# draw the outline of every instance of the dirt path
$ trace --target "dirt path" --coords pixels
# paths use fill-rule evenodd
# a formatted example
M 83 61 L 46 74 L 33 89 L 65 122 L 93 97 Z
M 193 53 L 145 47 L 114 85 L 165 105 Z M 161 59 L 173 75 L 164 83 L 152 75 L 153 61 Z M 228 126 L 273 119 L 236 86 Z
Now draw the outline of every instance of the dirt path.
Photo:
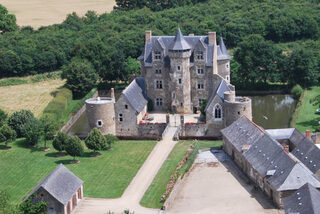
M 109 210 L 120 214 L 123 210 L 128 209 L 136 213 L 141 214 L 146 214 L 159 213 L 160 210 L 154 209 L 145 208 L 140 205 L 140 201 L 142 198 L 145 192 L 151 183 L 165 160 L 177 142 L 172 140 L 172 138 L 177 128 L 172 127 L 171 126 L 166 135 L 162 141 L 159 141 L 149 156 L 127 188 L 121 198 L 115 199 L 105 199 L 85 198 L 83 202 L 79 205 L 75 212 L 75 213 L 80 214 L 86 214 L 90 213 L 99 214 L 104 214 Z

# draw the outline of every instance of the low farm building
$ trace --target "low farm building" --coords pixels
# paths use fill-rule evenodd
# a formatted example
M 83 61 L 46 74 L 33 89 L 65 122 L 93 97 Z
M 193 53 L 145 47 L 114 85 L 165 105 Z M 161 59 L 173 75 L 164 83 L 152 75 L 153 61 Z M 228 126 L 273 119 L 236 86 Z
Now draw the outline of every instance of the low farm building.
M 25 197 L 24 202 L 31 197 L 33 203 L 37 203 L 40 201 L 45 201 L 47 204 L 47 210 L 48 214 L 69 214 L 75 209 L 77 205 L 83 198 L 83 181 L 76 176 L 67 168 L 61 163 L 57 168 L 52 171 L 52 173 L 48 176 L 41 182 Z
M 320 181 L 318 175 L 318 165 L 320 165 L 320 150 L 315 146 L 311 140 L 307 138 L 296 129 L 284 129 L 270 130 L 265 130 L 251 121 L 246 117 L 242 117 L 221 131 L 223 136 L 223 148 L 232 158 L 248 177 L 280 207 L 283 207 L 283 198 L 288 196 L 305 184 L 308 183 L 319 189 L 320 187 Z

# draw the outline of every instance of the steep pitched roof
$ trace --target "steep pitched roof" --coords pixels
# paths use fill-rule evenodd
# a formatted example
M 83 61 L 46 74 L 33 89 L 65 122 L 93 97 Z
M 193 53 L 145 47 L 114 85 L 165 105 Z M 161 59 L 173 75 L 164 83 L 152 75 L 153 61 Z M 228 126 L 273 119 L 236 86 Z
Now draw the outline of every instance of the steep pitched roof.
M 264 131 L 246 117 L 242 116 L 241 118 L 234 122 L 229 126 L 221 130 L 222 135 L 232 143 L 238 151 L 242 151 L 242 146 L 246 144 L 251 145 L 255 143 L 257 141 L 264 135 Z
M 289 196 L 283 199 L 284 206 L 285 212 L 287 214 L 297 214 L 295 213 L 304 214 L 320 214 L 320 193 L 315 187 L 308 183 L 306 183 L 296 191 Z
M 218 88 L 216 92 L 211 95 L 208 101 L 207 105 L 205 109 L 206 112 L 207 110 L 211 104 L 214 99 L 215 96 L 219 96 L 223 101 L 224 99 L 224 92 L 228 91 L 232 91 L 231 90 L 228 85 L 224 79 L 222 79 Z
M 182 50 L 190 50 L 191 48 L 190 46 L 184 38 L 184 37 L 180 29 L 179 27 L 176 35 L 172 43 L 170 44 L 169 49 L 170 50 L 175 50 L 173 51 Z
M 265 131 L 274 139 L 278 140 L 289 139 L 292 135 L 295 129 L 296 128 L 286 128 L 282 129 L 269 129 Z
M 223 38 L 224 37 L 220 36 L 220 39 L 218 51 L 220 51 L 220 54 L 218 54 L 218 60 L 230 60 L 231 58 L 231 57 L 228 52 L 223 40 Z
M 132 81 L 122 93 L 126 98 L 132 107 L 133 108 L 137 111 L 136 112 L 140 113 L 147 104 L 148 103 L 145 88 L 145 82 L 143 78 L 137 78 L 133 81 Z
M 314 173 L 316 173 L 320 168 L 320 149 L 311 141 L 305 137 L 304 138 L 296 147 L 291 153 L 305 165 L 308 169 Z
M 33 189 L 24 200 L 24 201 L 27 199 L 40 188 L 42 188 L 45 190 L 58 201 L 64 205 L 66 205 L 68 202 L 72 197 L 76 191 L 80 188 L 83 183 L 83 181 L 81 180 L 76 176 L 67 168 L 62 164 L 60 164 L 57 168 L 53 170 L 49 176 L 48 176 Z

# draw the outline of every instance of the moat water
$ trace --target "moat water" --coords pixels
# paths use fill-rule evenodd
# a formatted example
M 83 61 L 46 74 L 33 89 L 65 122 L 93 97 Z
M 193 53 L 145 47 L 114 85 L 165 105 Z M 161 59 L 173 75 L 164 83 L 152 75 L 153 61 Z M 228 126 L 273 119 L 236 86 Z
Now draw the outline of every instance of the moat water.
M 269 95 L 249 96 L 252 100 L 253 121 L 262 127 L 266 129 L 279 128 L 285 128 L 289 127 L 289 125 L 291 118 L 296 106 L 296 101 L 289 95 L 277 94 Z M 88 133 L 90 130 L 87 120 L 86 112 L 84 112 L 71 128 L 69 131 L 69 134 L 75 134 L 79 135 Z

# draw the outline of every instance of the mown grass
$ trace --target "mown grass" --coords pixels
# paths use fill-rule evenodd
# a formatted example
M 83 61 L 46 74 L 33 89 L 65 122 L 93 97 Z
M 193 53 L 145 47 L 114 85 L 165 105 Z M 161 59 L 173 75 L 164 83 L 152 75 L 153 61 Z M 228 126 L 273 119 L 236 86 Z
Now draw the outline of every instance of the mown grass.
M 187 141 L 181 141 L 177 143 L 167 159 L 162 166 L 151 184 L 148 189 L 145 193 L 140 203 L 143 206 L 151 208 L 161 208 L 163 204 L 160 200 L 161 197 L 166 190 L 166 185 L 170 182 L 170 177 L 174 172 L 180 161 L 181 161 L 193 142 L 191 139 Z M 222 141 L 198 141 L 197 149 L 201 149 L 213 147 L 218 147 L 222 145 Z M 180 173 L 185 172 L 192 163 L 187 162 L 184 166 L 180 171 Z
M 69 156 L 61 157 L 56 157 L 56 152 L 50 144 L 51 151 L 45 152 L 40 149 L 31 149 L 25 144 L 23 139 L 19 139 L 11 145 L 13 149 L 7 150 L 0 149 L 0 190 L 7 190 L 11 197 L 11 203 L 20 203 L 25 196 L 42 180 L 55 168 L 62 163 L 80 178 L 84 181 L 84 195 L 88 197 L 115 198 L 120 197 L 147 157 L 155 145 L 156 141 L 119 141 L 114 145 L 114 149 L 109 151 L 101 151 L 102 156 L 90 157 L 91 150 L 85 150 L 84 156 L 77 159 L 81 161 L 79 164 L 69 164 L 73 158 Z
M 320 114 L 315 111 L 320 106 L 314 106 L 314 105 L 311 101 L 312 99 L 318 95 L 320 95 L 320 88 L 318 85 L 317 87 L 313 87 L 309 90 L 305 90 L 301 101 L 298 105 L 292 121 L 291 126 L 296 128 L 303 133 L 307 130 L 314 131 L 319 126 L 318 122 L 320 121 Z

